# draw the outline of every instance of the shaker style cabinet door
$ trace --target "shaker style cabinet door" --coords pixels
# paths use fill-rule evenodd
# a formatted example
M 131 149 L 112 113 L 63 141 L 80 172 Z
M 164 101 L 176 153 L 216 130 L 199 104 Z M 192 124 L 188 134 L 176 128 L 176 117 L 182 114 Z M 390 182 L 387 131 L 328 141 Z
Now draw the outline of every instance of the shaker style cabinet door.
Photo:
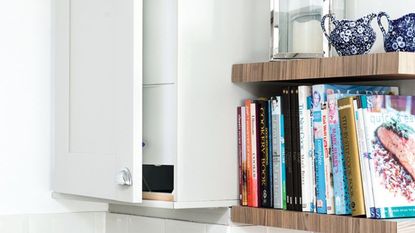
M 54 84 L 55 118 L 53 191 L 60 193 L 133 203 L 141 202 L 142 198 L 142 26 L 142 0 L 54 0 Z

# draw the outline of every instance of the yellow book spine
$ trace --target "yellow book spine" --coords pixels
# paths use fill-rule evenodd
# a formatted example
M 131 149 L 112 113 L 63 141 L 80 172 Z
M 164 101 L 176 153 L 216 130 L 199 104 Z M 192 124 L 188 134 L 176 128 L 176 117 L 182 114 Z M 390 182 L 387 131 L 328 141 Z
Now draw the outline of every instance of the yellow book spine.
M 347 177 L 349 185 L 349 189 L 351 200 L 352 215 L 355 216 L 365 215 L 365 207 L 364 198 L 359 156 L 357 136 L 356 132 L 355 117 L 353 103 L 353 97 L 350 97 L 338 100 L 341 134 L 343 143 L 344 153 L 346 164 L 346 169 Z

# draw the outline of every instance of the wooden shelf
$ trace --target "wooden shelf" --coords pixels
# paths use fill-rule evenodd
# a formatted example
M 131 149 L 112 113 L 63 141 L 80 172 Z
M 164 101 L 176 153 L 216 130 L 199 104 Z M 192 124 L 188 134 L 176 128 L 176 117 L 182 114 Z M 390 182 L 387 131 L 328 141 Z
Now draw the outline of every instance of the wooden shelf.
M 174 200 L 174 195 L 170 193 L 166 193 L 152 192 L 143 192 L 142 195 L 144 196 L 142 196 L 144 200 L 151 200 L 162 201 L 173 202 Z
M 353 217 L 348 216 L 325 215 L 312 213 L 288 211 L 273 209 L 254 208 L 238 206 L 234 206 L 231 211 L 232 221 L 238 223 L 257 225 L 297 230 L 327 233 L 411 233 L 415 232 L 415 219 L 401 219 L 379 220 Z
M 237 64 L 233 66 L 232 77 L 232 82 L 257 82 L 270 81 L 293 82 L 307 82 L 314 81 L 312 83 L 332 81 L 351 81 L 374 80 L 397 79 L 411 79 L 415 78 L 415 53 L 386 53 L 341 57 L 309 59 L 285 60 L 261 63 L 243 64 Z

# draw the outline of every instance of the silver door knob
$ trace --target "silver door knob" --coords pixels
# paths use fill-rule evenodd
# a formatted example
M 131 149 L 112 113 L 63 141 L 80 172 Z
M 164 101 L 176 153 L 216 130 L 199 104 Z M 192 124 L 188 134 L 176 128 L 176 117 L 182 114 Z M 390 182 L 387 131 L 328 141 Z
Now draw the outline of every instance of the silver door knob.
M 132 186 L 132 178 L 130 170 L 127 168 L 123 168 L 116 176 L 116 181 L 118 185 L 125 186 Z

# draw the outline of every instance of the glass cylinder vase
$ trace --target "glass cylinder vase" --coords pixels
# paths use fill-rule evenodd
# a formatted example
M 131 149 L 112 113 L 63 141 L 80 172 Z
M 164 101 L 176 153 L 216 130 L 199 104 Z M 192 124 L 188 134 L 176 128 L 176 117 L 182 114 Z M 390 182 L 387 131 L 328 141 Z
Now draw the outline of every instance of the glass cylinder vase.
M 271 60 L 280 59 L 305 58 L 314 58 L 326 56 L 330 56 L 331 50 L 328 42 L 323 35 L 320 22 L 323 15 L 330 13 L 334 13 L 340 17 L 344 16 L 344 0 L 323 0 L 270 0 L 271 12 Z

